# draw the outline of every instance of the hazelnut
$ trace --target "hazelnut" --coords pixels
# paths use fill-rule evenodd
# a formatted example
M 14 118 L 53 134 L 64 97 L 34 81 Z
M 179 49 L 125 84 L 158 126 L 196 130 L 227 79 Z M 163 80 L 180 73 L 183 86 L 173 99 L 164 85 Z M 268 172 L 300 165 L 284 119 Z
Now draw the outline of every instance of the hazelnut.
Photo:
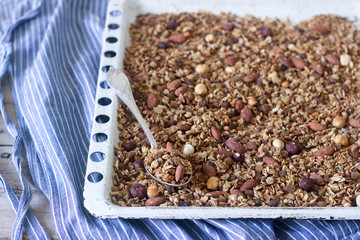
M 130 192 L 131 196 L 135 198 L 138 197 L 139 199 L 143 199 L 146 195 L 146 189 L 143 185 L 139 184 L 135 184 L 130 188 Z
M 210 69 L 209 68 L 206 64 L 199 64 L 201 65 L 197 65 L 195 69 L 195 71 L 199 74 L 204 74 L 208 73 Z
M 333 139 L 333 143 L 337 145 L 345 147 L 348 146 L 349 142 L 347 137 L 343 135 L 338 135 Z
M 195 92 L 197 95 L 201 95 L 201 96 L 206 94 L 207 93 L 207 89 L 205 85 L 206 84 L 199 83 L 201 84 L 197 84 L 195 87 Z
M 350 61 L 351 63 L 351 58 L 348 54 L 344 54 L 340 56 L 340 62 L 342 66 L 346 66 L 349 65 Z
M 147 195 L 149 198 L 153 197 L 157 197 L 159 195 L 159 191 L 156 186 L 150 186 L 147 190 Z
M 274 147 L 281 150 L 284 149 L 284 142 L 283 141 L 279 139 L 275 139 L 272 144 L 273 144 Z
M 208 42 L 212 42 L 214 39 L 214 35 L 212 34 L 207 34 L 205 37 L 205 41 Z
M 287 143 L 285 147 L 285 148 L 291 155 L 295 155 L 299 154 L 302 150 L 302 147 L 298 141 L 292 141 L 288 143 Z
M 344 127 L 346 123 L 346 119 L 344 117 L 340 116 L 336 116 L 333 120 L 332 123 L 334 127 L 338 128 L 342 128 Z
M 183 154 L 187 156 L 188 156 L 192 155 L 195 151 L 194 147 L 190 144 L 188 143 L 186 144 L 185 145 L 183 150 Z
M 206 184 L 208 189 L 213 190 L 217 190 L 219 185 L 219 181 L 221 181 L 216 177 L 210 177 L 207 182 L 207 184 Z
M 248 102 L 249 105 L 252 106 L 256 105 L 257 103 L 257 101 L 255 97 L 249 97 Z

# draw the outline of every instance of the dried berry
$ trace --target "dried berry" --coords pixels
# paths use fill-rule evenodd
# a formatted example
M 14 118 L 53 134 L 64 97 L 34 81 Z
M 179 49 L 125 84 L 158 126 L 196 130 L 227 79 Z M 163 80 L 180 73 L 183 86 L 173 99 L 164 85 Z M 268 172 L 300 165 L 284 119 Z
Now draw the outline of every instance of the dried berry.
M 300 153 L 302 151 L 302 147 L 300 143 L 297 141 L 290 141 L 292 142 L 288 142 L 285 146 L 285 149 L 292 155 L 296 155 Z
M 234 29 L 235 25 L 231 23 L 227 23 L 224 28 L 226 29 L 224 30 L 230 31 Z
M 136 160 L 133 164 L 133 166 L 135 169 L 144 168 L 144 161 L 141 159 Z
M 142 198 L 146 197 L 147 191 L 145 187 L 142 185 L 137 183 L 131 186 L 133 187 L 130 188 L 130 192 L 131 196 L 135 198 L 136 197 L 140 198 L 138 199 L 144 199 Z
M 272 34 L 272 32 L 270 28 L 265 27 L 262 29 L 262 33 L 265 37 L 273 35 Z
M 233 154 L 233 157 L 234 161 L 239 162 L 243 162 L 244 160 L 244 155 L 241 153 L 237 152 Z
M 171 30 L 175 30 L 176 28 L 176 24 L 174 22 L 170 21 L 167 23 L 167 25 L 166 29 Z
M 123 145 L 122 145 L 126 151 L 130 151 L 134 149 L 136 146 L 135 142 L 133 141 L 130 141 L 123 143 Z
M 315 182 L 312 178 L 308 177 L 305 177 L 301 179 L 300 183 L 300 187 L 305 190 L 307 191 L 311 191 L 314 187 Z
M 168 48 L 168 44 L 165 42 L 159 42 L 158 47 L 160 49 L 164 49 Z

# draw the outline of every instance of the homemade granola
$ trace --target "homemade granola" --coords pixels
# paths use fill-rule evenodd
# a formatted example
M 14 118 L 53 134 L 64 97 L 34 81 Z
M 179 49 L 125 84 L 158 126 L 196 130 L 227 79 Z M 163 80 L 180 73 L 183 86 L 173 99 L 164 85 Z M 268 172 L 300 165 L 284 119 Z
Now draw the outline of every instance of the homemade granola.
M 114 203 L 121 206 L 289 206 L 343 206 L 348 207 L 360 204 L 360 198 L 356 199 L 360 192 L 360 161 L 359 156 L 360 134 L 360 35 L 353 22 L 335 15 L 324 15 L 293 25 L 288 21 L 267 18 L 261 19 L 250 16 L 240 17 L 230 14 L 215 15 L 205 12 L 198 13 L 166 14 L 157 15 L 151 14 L 139 15 L 130 28 L 132 43 L 127 49 L 124 64 L 124 71 L 132 80 L 132 87 L 137 104 L 159 145 L 159 149 L 151 150 L 143 130 L 123 104 L 118 109 L 119 146 L 115 147 L 114 171 L 111 198 Z M 191 183 L 181 188 L 167 187 L 149 177 L 144 169 L 144 161 L 158 178 L 171 183 L 185 182 L 192 173 Z

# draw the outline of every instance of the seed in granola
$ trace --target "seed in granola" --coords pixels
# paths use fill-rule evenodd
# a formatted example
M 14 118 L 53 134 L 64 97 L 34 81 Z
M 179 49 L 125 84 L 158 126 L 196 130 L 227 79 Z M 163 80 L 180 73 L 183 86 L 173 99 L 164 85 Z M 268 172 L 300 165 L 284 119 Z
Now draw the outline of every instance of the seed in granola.
M 139 199 L 143 199 L 146 195 L 146 188 L 141 184 L 137 183 L 131 186 L 133 187 L 130 188 L 130 192 L 131 196 L 135 198 L 138 197 Z
M 303 59 L 296 57 L 291 57 L 290 59 L 295 66 L 297 68 L 301 70 L 303 70 L 307 64 Z
M 159 42 L 158 47 L 160 49 L 165 49 L 169 47 L 167 43 L 165 42 Z
M 159 195 L 159 191 L 157 187 L 153 185 L 149 187 L 148 187 L 147 191 L 147 195 L 149 198 L 153 197 L 157 197 Z
M 302 148 L 301 144 L 297 141 L 291 141 L 286 144 L 285 148 L 291 155 L 295 155 L 299 154 L 302 150 Z
M 345 126 L 346 122 L 346 118 L 345 118 L 341 116 L 337 116 L 333 119 L 332 123 L 334 127 L 339 128 L 343 128 Z
M 211 177 L 216 176 L 217 171 L 216 168 L 210 165 L 203 165 L 202 170 L 202 172 L 210 178 Z
M 198 84 L 196 85 L 194 90 L 197 95 L 201 95 L 202 96 L 207 94 L 207 89 L 205 84 L 199 83 L 201 84 Z
M 318 25 L 314 26 L 314 29 L 320 33 L 324 35 L 329 34 L 330 32 L 330 30 L 326 27 L 322 25 Z
M 249 83 L 253 82 L 254 81 L 258 78 L 259 78 L 260 75 L 256 73 L 252 73 L 254 74 L 250 74 L 244 77 L 243 80 L 244 82 Z
M 186 41 L 186 37 L 182 34 L 175 34 L 177 35 L 173 35 L 168 39 L 171 41 L 178 44 L 184 43 Z
M 216 177 L 210 177 L 208 180 L 206 185 L 208 189 L 213 190 L 217 190 L 219 185 L 220 180 Z
M 280 201 L 280 198 L 277 196 L 276 196 L 270 200 L 267 205 L 273 207 L 279 206 L 278 205 Z
M 350 125 L 355 128 L 360 128 L 360 120 L 358 119 L 349 119 L 349 125 Z
M 209 69 L 208 65 L 204 64 L 200 64 L 198 65 L 197 65 L 195 69 L 196 73 L 200 74 L 200 75 L 208 73 L 210 69 Z
M 147 106 L 151 109 L 157 106 L 158 104 L 158 99 L 156 94 L 154 93 L 149 93 L 148 95 L 147 102 Z
M 340 56 L 340 62 L 342 66 L 347 66 L 349 65 L 351 61 L 351 57 L 347 54 L 343 54 L 341 55 Z
M 292 67 L 291 66 L 291 65 L 285 58 L 280 56 L 281 57 L 276 58 L 278 59 L 276 60 L 284 66 L 288 68 Z
M 246 152 L 245 148 L 235 139 L 233 138 L 229 138 L 229 139 L 225 141 L 226 146 L 230 148 L 230 149 L 236 151 L 234 152 L 244 153 Z
M 207 42 L 211 42 L 210 43 L 214 41 L 214 35 L 212 34 L 207 34 L 205 37 L 205 41 Z
M 331 54 L 327 54 L 326 53 L 325 58 L 329 63 L 340 66 L 340 62 L 338 58 Z
M 238 60 L 239 59 L 235 56 L 229 56 L 226 60 L 226 64 L 229 66 L 234 66 Z
M 279 139 L 275 139 L 272 144 L 273 144 L 274 147 L 280 150 L 284 149 L 284 145 L 285 146 L 283 141 Z
M 244 161 L 244 154 L 237 152 L 233 154 L 233 157 L 234 161 L 239 162 L 240 162 L 240 163 Z
M 139 159 L 135 161 L 134 160 L 133 166 L 135 169 L 144 168 L 144 163 L 143 159 Z
M 167 23 L 167 25 L 166 29 L 171 30 L 175 30 L 176 28 L 176 24 L 174 22 L 170 21 Z
M 344 147 L 348 146 L 349 142 L 347 137 L 343 135 L 338 135 L 333 139 L 333 143 L 339 146 L 343 146 Z
M 241 115 L 241 119 L 242 117 L 245 121 L 246 122 L 250 122 L 253 116 L 253 114 L 251 110 L 249 108 L 245 107 L 241 110 L 240 117 Z
M 232 23 L 227 23 L 224 28 L 226 29 L 224 30 L 230 31 L 234 29 L 235 25 Z
M 351 171 L 350 176 L 352 180 L 357 180 L 359 178 L 359 174 L 356 172 L 352 172 Z
M 321 124 L 317 122 L 312 121 L 314 122 L 309 122 L 308 125 L 312 130 L 317 131 L 321 131 L 326 129 L 326 127 Z
M 188 143 L 186 143 L 183 150 L 183 154 L 187 156 L 191 156 L 195 151 L 194 147 L 190 144 Z
M 272 32 L 270 28 L 266 27 L 265 26 L 262 30 L 262 33 L 265 37 L 273 35 L 272 34 Z
M 300 182 L 300 187 L 305 190 L 307 191 L 311 191 L 314 187 L 314 185 L 315 181 L 312 178 L 308 177 L 303 177 Z
M 123 143 L 123 145 L 122 145 L 126 151 L 130 151 L 134 149 L 136 146 L 135 142 L 133 141 L 130 141 Z
M 322 75 L 324 73 L 325 69 L 323 65 L 322 66 L 321 62 L 317 61 L 315 61 L 312 63 L 312 67 L 314 70 L 315 71 L 319 74 Z
M 176 169 L 175 174 L 175 181 L 177 182 L 181 181 L 184 177 L 185 169 L 184 165 L 180 164 L 179 164 Z

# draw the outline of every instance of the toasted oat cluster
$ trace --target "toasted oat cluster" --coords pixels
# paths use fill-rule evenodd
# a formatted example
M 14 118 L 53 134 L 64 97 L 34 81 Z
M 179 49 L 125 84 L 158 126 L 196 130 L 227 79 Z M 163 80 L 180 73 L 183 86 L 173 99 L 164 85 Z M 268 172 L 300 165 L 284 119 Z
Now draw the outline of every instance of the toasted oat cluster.
M 360 160 L 359 156 L 360 130 L 360 34 L 352 21 L 333 15 L 321 15 L 295 25 L 275 19 L 261 19 L 250 16 L 240 17 L 230 14 L 215 15 L 205 12 L 155 15 L 151 14 L 139 15 L 130 28 L 132 43 L 127 49 L 124 64 L 124 71 L 131 79 L 135 99 L 155 138 L 160 147 L 157 154 L 151 150 L 144 133 L 127 108 L 123 105 L 118 108 L 119 145 L 115 149 L 113 184 L 111 195 L 113 203 L 122 206 L 224 206 L 228 207 L 263 206 L 301 207 L 316 206 L 355 206 L 360 192 Z M 143 163 L 149 163 L 150 171 L 160 179 L 172 183 L 180 183 L 192 174 L 191 182 L 183 188 L 168 187 L 157 182 L 146 174 Z

